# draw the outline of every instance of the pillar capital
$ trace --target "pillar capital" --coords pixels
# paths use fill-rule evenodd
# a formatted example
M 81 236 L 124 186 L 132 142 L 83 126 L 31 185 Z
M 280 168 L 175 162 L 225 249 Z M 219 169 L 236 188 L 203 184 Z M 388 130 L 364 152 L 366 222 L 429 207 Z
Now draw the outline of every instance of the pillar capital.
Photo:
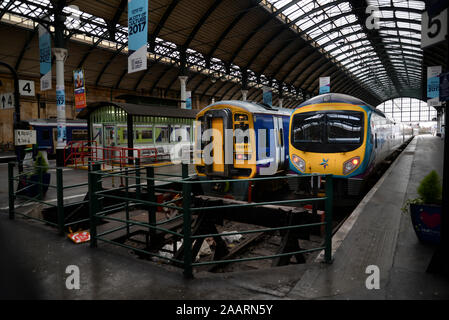
M 52 50 L 57 60 L 61 61 L 61 60 L 65 62 L 66 59 L 68 55 L 68 50 L 64 48 L 53 48 Z

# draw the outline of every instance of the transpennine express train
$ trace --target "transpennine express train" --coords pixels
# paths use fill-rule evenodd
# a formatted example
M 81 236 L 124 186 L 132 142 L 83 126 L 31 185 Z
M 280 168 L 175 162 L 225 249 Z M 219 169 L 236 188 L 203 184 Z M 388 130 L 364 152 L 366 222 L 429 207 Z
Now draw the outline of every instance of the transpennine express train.
M 374 168 L 400 146 L 412 137 L 412 130 L 404 125 L 395 122 L 385 116 L 382 112 L 360 100 L 348 95 L 332 93 L 317 96 L 304 102 L 296 108 L 291 117 L 289 128 L 289 143 L 290 169 L 299 174 L 333 174 L 336 179 L 336 192 L 340 194 L 357 195 L 369 175 L 373 172 Z
M 194 156 L 196 172 L 200 176 L 241 179 L 250 178 L 263 174 L 263 169 L 274 174 L 288 170 L 288 128 L 290 116 L 293 110 L 276 108 L 268 105 L 253 102 L 232 100 L 233 101 L 220 101 L 206 107 L 197 114 L 197 125 L 195 129 L 195 141 Z M 205 161 L 204 155 L 210 151 L 210 158 L 214 161 Z M 208 128 L 212 135 L 204 136 Z M 231 133 L 226 137 L 226 131 Z

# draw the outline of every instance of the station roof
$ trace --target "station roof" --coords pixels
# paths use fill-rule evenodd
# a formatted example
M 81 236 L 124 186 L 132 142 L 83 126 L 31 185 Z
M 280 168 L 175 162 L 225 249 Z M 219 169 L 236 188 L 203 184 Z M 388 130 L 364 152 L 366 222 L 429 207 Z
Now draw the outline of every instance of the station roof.
M 136 104 L 113 102 L 96 102 L 87 105 L 77 116 L 77 118 L 82 119 L 88 119 L 89 115 L 94 111 L 103 107 L 107 107 L 112 106 L 118 107 L 124 110 L 127 114 L 135 116 L 146 116 L 159 117 L 182 118 L 187 118 L 194 119 L 199 110 L 184 109 L 180 109 L 175 107 L 165 106 L 156 106 Z
M 424 1 L 382 0 L 207 0 L 201 1 L 179 0 L 153 0 L 149 2 L 149 70 L 134 74 L 126 74 L 127 30 L 127 0 L 74 0 L 66 3 L 77 6 L 79 10 L 65 8 L 63 12 L 76 16 L 77 26 L 66 33 L 73 42 L 68 46 L 72 53 L 68 63 L 75 67 L 82 66 L 90 73 L 90 81 L 97 85 L 153 93 L 179 88 L 178 75 L 185 72 L 190 76 L 188 87 L 192 95 L 213 96 L 220 100 L 241 98 L 242 82 L 248 81 L 249 100 L 262 101 L 262 86 L 273 87 L 276 98 L 281 91 L 286 106 L 294 106 L 319 92 L 319 77 L 331 76 L 331 91 L 353 95 L 373 105 L 395 97 L 405 96 L 423 99 L 425 91 L 426 66 L 445 65 L 448 45 L 444 44 L 424 51 L 420 48 L 421 14 L 425 7 Z M 57 7 L 48 0 L 2 1 L 0 15 L 11 13 L 39 23 L 41 14 L 51 12 Z M 379 16 L 379 29 L 369 29 L 366 23 L 371 13 L 366 13 L 369 6 L 376 8 L 375 16 Z M 18 52 L 25 51 L 27 35 L 24 48 L 17 48 Z

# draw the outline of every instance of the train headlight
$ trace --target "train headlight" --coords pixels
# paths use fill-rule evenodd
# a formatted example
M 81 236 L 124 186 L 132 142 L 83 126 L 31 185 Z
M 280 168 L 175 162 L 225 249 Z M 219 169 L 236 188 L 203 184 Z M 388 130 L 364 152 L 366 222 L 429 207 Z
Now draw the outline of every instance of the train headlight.
M 354 157 L 347 161 L 343 164 L 343 174 L 345 175 L 353 171 L 354 170 L 359 166 L 360 162 L 360 157 Z
M 298 156 L 294 155 L 292 155 L 291 159 L 293 163 L 298 170 L 302 172 L 305 172 L 306 165 L 304 160 Z

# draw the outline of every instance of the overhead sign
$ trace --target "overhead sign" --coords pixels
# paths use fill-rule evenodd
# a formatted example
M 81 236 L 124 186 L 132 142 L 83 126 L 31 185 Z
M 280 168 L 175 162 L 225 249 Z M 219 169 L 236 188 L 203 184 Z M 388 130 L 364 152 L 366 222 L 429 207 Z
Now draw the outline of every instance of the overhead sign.
M 320 77 L 319 80 L 319 94 L 323 94 L 331 92 L 330 91 L 330 77 Z
M 0 109 L 9 109 L 14 108 L 14 94 L 12 93 L 3 93 L 1 94 L 0 95 Z
M 428 106 L 440 106 L 441 104 L 439 98 L 440 79 L 439 77 L 442 71 L 442 67 L 440 66 L 433 66 L 427 68 L 427 100 Z
M 448 9 L 446 9 L 434 17 L 430 18 L 428 12 L 424 12 L 422 15 L 421 34 L 421 48 L 426 48 L 444 41 L 447 34 Z
M 85 80 L 83 68 L 78 70 L 74 70 L 73 73 L 74 85 L 75 105 L 76 111 L 79 112 L 85 108 L 87 104 L 86 95 L 85 84 Z
M 19 91 L 20 95 L 25 96 L 35 96 L 35 85 L 34 81 L 30 80 L 19 80 Z
M 147 51 L 148 29 L 148 0 L 128 0 L 128 48 L 129 52 L 128 63 L 128 73 L 131 73 L 147 69 Z
M 39 41 L 40 63 L 40 72 L 41 76 L 40 81 L 40 90 L 43 91 L 48 90 L 52 88 L 52 82 L 51 65 L 52 67 L 51 58 L 52 57 L 51 50 L 51 38 L 50 34 L 47 29 L 40 24 L 38 28 L 39 32 Z
M 267 104 L 268 105 L 272 106 L 272 92 L 271 88 L 267 87 L 263 87 L 263 103 Z
M 33 144 L 36 144 L 36 131 L 34 130 L 15 130 L 15 145 L 18 146 Z

